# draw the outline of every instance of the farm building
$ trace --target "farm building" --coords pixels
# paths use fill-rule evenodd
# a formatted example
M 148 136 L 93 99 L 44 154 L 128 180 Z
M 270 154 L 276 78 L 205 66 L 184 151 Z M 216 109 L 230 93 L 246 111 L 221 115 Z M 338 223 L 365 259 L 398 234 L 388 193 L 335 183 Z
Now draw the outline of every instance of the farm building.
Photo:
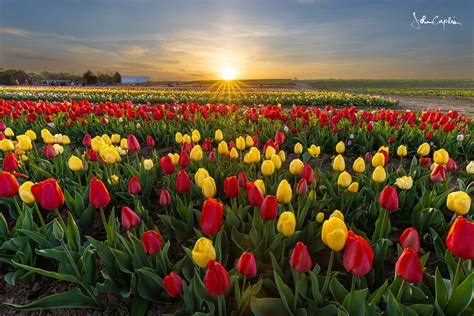
M 149 81 L 149 78 L 145 76 L 123 76 L 122 74 L 121 79 L 121 84 L 136 84 L 145 83 Z

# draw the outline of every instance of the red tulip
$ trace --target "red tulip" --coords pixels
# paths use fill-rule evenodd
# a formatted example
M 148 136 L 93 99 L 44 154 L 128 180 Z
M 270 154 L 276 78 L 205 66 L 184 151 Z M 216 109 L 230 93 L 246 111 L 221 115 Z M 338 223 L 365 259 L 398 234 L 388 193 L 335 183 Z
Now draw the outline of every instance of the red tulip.
M 91 161 L 97 161 L 98 159 L 97 151 L 96 153 L 91 147 L 88 151 L 88 160 Z
M 296 193 L 300 196 L 305 195 L 308 191 L 308 186 L 307 182 L 303 177 L 299 182 L 297 186 Z
M 244 171 L 240 171 L 238 174 L 238 183 L 240 187 L 245 188 L 248 181 L 247 177 Z
M 420 283 L 423 279 L 423 275 L 422 268 L 420 260 L 416 251 L 411 248 L 405 248 L 399 258 L 396 264 L 395 268 L 396 274 L 402 278 L 406 281 L 412 283 Z
M 140 150 L 140 145 L 137 139 L 133 134 L 129 134 L 127 138 L 127 146 L 129 151 L 136 151 Z
M 429 167 L 431 164 L 431 158 L 427 157 L 421 157 L 420 160 L 420 165 L 423 167 Z
M 248 182 L 246 186 L 247 195 L 249 204 L 253 206 L 256 206 L 260 207 L 263 201 L 263 195 L 259 188 L 252 182 Z
M 64 203 L 65 199 L 62 191 L 55 179 L 51 178 L 35 184 L 31 187 L 31 191 L 33 195 L 43 208 L 50 211 L 60 208 Z
M 372 153 L 371 152 L 367 152 L 365 156 L 365 161 L 367 162 L 371 162 L 373 157 Z
M 55 158 L 57 154 L 55 150 L 52 145 L 47 145 L 44 150 L 44 153 L 47 158 Z
M 206 234 L 210 235 L 214 235 L 221 229 L 223 217 L 223 205 L 213 198 L 209 198 L 203 203 L 200 221 L 200 227 L 202 231 Z
M 388 185 L 387 184 L 380 194 L 379 199 L 379 204 L 384 208 L 388 210 L 394 211 L 394 210 L 398 209 L 399 205 L 398 194 L 395 188 L 392 187 Z
M 155 147 L 155 142 L 152 136 L 151 135 L 147 135 L 146 139 L 146 143 L 148 147 Z
M 237 177 L 235 176 L 231 176 L 224 179 L 224 191 L 227 197 L 232 198 L 236 197 L 239 195 L 240 189 L 238 183 Z
M 173 174 L 175 171 L 175 166 L 174 166 L 172 158 L 168 156 L 163 156 L 165 157 L 160 158 L 160 165 L 165 175 Z
M 208 137 L 203 143 L 201 147 L 204 152 L 209 152 L 211 149 L 212 144 L 210 139 Z
M 303 167 L 302 173 L 301 175 L 302 179 L 305 179 L 308 185 L 311 185 L 315 180 L 313 168 L 307 163 L 305 163 Z
M 10 197 L 14 196 L 18 193 L 19 185 L 19 184 L 16 178 L 11 174 L 8 172 L 4 171 L 0 173 L 0 197 Z
M 190 163 L 190 158 L 188 154 L 184 151 L 182 151 L 179 157 L 178 164 L 180 166 L 184 168 L 188 167 Z
M 416 229 L 412 227 L 405 229 L 403 233 L 400 236 L 400 243 L 403 249 L 404 248 L 411 248 L 417 252 L 421 251 L 420 250 L 420 244 L 419 235 Z
M 90 146 L 91 142 L 91 135 L 87 134 L 83 137 L 83 138 L 82 142 L 83 146 L 87 147 Z
M 474 239 L 474 223 L 467 220 L 463 217 L 459 216 L 453 223 L 450 228 L 447 235 L 446 242 L 447 247 L 454 255 L 467 260 L 474 260 L 474 248 L 472 242 Z
M 128 207 L 124 206 L 121 211 L 121 226 L 128 230 L 133 228 L 137 226 L 140 222 L 140 217 L 132 210 Z
M 160 192 L 160 197 L 159 202 L 162 206 L 170 204 L 170 194 L 168 190 L 166 189 L 162 189 Z
M 95 177 L 94 176 L 91 180 L 90 185 L 89 196 L 90 204 L 95 208 L 102 208 L 106 206 L 107 206 L 110 201 L 110 196 L 103 182 Z
M 361 277 L 367 274 L 370 270 L 372 266 L 374 255 L 373 251 L 368 242 L 362 237 L 349 230 L 344 250 L 343 263 L 344 267 L 347 271 L 351 272 L 357 276 Z
M 4 171 L 13 171 L 17 169 L 19 165 L 19 163 L 17 157 L 14 153 L 10 152 L 4 159 L 2 167 Z
M 273 195 L 267 195 L 263 200 L 261 204 L 260 210 L 259 212 L 262 219 L 267 220 L 272 220 L 276 217 L 278 209 L 278 202 L 275 196 Z
M 304 273 L 310 270 L 312 266 L 312 261 L 309 253 L 307 248 L 305 244 L 301 242 L 297 242 L 294 249 L 291 254 L 290 259 L 290 263 L 292 268 L 294 268 L 297 272 Z
M 221 295 L 225 293 L 230 287 L 230 278 L 228 273 L 224 267 L 215 260 L 211 259 L 207 265 L 206 272 L 204 278 L 204 284 L 206 288 L 207 293 L 213 295 Z
M 208 158 L 210 162 L 211 161 L 214 161 L 216 157 L 216 151 L 213 149 L 209 154 Z
M 167 293 L 170 297 L 174 297 L 178 296 L 182 293 L 183 289 L 183 279 L 177 274 L 173 272 L 171 272 L 171 273 L 165 276 L 162 283 Z
M 180 170 L 177 175 L 176 183 L 177 191 L 180 193 L 185 193 L 189 191 L 191 187 L 191 184 L 190 179 L 186 171 L 184 170 Z
M 283 144 L 285 140 L 285 134 L 281 132 L 277 131 L 275 133 L 275 142 L 280 143 L 278 144 Z
M 132 194 L 140 194 L 140 193 L 142 189 L 140 182 L 137 176 L 133 176 L 129 181 L 129 193 Z
M 150 230 L 142 233 L 142 244 L 144 249 L 146 253 L 150 254 L 154 254 L 160 250 L 162 246 L 162 240 L 159 234 L 154 230 Z
M 447 165 L 446 163 L 446 168 L 451 172 L 457 171 L 458 167 L 456 162 L 450 157 L 448 160 Z
M 442 182 L 444 181 L 446 177 L 446 173 L 445 168 L 444 166 L 439 164 L 433 170 L 430 175 L 430 180 L 433 182 Z
M 251 277 L 255 276 L 257 271 L 256 262 L 254 255 L 250 253 L 246 252 L 244 252 L 239 259 L 236 266 L 237 271 L 241 274 L 246 276 Z

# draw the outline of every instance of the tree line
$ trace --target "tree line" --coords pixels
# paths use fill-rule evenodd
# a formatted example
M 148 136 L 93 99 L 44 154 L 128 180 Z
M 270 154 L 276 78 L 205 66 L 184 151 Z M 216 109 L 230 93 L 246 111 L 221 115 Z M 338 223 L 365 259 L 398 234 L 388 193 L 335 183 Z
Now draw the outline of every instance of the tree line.
M 20 69 L 12 69 L 0 68 L 0 85 L 13 85 L 36 84 L 46 83 L 49 84 L 61 83 L 83 85 L 106 84 L 106 85 L 117 84 L 121 83 L 121 74 L 117 71 L 110 73 L 100 73 L 94 74 L 90 69 L 81 75 L 67 72 L 53 72 L 45 71 L 28 73 Z

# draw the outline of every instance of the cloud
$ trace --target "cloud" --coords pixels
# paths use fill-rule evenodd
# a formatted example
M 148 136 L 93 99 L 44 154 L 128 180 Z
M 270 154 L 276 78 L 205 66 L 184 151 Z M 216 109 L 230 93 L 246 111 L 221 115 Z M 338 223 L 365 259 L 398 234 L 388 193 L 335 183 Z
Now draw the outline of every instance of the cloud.
M 12 27 L 0 27 L 0 34 L 5 34 L 20 37 L 26 38 L 30 38 L 32 34 L 31 32 L 23 29 Z
M 150 51 L 148 48 L 142 46 L 136 45 L 129 45 L 131 46 L 127 46 L 123 51 L 123 55 L 124 53 L 125 55 L 135 57 L 144 55 Z

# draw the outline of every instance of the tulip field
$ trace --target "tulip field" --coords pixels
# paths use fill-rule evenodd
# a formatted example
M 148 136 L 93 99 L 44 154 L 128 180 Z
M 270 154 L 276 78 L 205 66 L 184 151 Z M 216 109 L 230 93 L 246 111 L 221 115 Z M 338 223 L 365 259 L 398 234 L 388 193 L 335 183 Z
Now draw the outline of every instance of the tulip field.
M 229 102 L 206 91 L 150 91 L 146 90 L 13 88 L 0 90 L 0 267 L 3 291 L 0 314 L 59 309 L 58 314 L 162 315 L 474 315 L 474 208 L 471 201 L 474 190 L 474 119 L 454 110 L 413 112 L 400 109 L 393 101 L 367 96 L 335 93 L 265 92 L 242 92 Z M 38 295 L 14 296 L 18 289 L 42 288 Z M 43 283 L 59 286 L 53 291 Z

